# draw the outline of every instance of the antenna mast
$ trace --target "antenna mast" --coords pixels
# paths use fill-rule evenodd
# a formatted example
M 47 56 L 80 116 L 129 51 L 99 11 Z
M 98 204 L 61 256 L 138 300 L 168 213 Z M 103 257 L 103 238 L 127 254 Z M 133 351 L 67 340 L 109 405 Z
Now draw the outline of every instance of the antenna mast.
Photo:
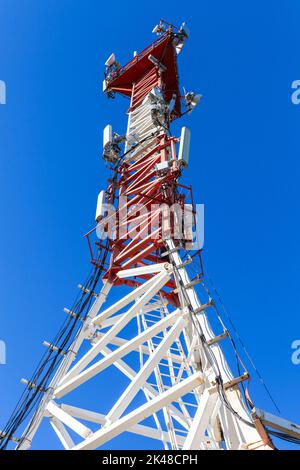
M 17 444 L 17 449 L 29 449 L 42 420 L 47 420 L 65 449 L 97 449 L 126 432 L 135 440 L 137 434 L 152 439 L 152 448 L 178 449 L 272 449 L 273 445 L 259 414 L 251 415 L 241 385 L 250 378 L 248 372 L 233 375 L 220 345 L 230 340 L 230 335 L 222 323 L 218 325 L 220 331 L 214 332 L 210 323 L 217 320 L 214 303 L 203 287 L 201 246 L 195 249 L 192 233 L 195 226 L 199 235 L 200 226 L 196 227 L 196 214 L 192 199 L 191 188 L 180 184 L 179 179 L 183 169 L 188 163 L 190 131 L 183 126 L 180 137 L 171 135 L 170 124 L 186 112 L 190 113 L 202 98 L 191 91 L 180 97 L 176 59 L 189 35 L 184 23 L 179 29 L 162 21 L 152 31 L 159 36 L 153 43 L 121 67 L 113 53 L 107 61 L 103 90 L 109 98 L 121 93 L 130 99 L 126 132 L 117 135 L 109 124 L 105 129 L 103 157 L 112 172 L 108 187 L 99 194 L 96 215 L 97 226 L 86 235 L 94 268 L 93 280 L 85 285 L 79 285 L 83 297 L 73 310 L 65 309 L 70 319 L 77 323 L 76 332 L 70 343 L 45 343 L 52 353 L 61 356 L 60 366 L 42 382 L 27 381 L 27 386 L 39 391 L 41 397 L 31 420 Z

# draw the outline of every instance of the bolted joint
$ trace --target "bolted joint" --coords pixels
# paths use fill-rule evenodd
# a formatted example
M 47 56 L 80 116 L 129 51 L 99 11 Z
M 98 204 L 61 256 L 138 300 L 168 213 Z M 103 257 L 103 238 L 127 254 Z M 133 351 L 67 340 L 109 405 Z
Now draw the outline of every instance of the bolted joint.
M 170 274 L 171 273 L 173 272 L 173 266 L 169 263 L 165 263 L 164 266 L 165 271 Z
M 42 344 L 46 347 L 53 351 L 55 351 L 62 355 L 62 356 L 66 355 L 66 352 L 63 350 L 59 348 L 53 344 L 50 343 L 46 341 L 45 342 L 44 340 Z
M 69 309 L 68 308 L 64 308 L 63 311 L 70 316 L 74 318 L 78 318 L 80 321 L 84 321 L 84 319 L 78 314 L 77 314 Z
M 23 378 L 21 378 L 20 382 L 25 385 L 26 385 L 28 389 L 33 390 L 31 389 L 36 389 L 44 393 L 46 392 L 46 389 L 40 386 L 39 386 L 32 382 L 27 379 Z
M 98 294 L 93 291 L 90 290 L 86 288 L 81 284 L 77 284 L 79 285 L 77 286 L 82 292 L 87 293 L 95 297 L 96 299 L 98 296 Z

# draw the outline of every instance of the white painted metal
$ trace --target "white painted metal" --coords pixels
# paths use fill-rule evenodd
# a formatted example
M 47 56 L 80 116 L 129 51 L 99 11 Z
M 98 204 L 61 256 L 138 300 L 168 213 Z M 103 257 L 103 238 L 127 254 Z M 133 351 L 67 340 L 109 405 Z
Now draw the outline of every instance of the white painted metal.
M 58 437 L 64 448 L 64 449 L 69 450 L 73 448 L 75 444 L 71 437 L 70 436 L 62 422 L 60 421 L 56 418 L 52 417 L 51 419 L 50 417 L 50 423 L 53 429 Z
M 115 55 L 113 52 L 106 61 L 105 64 L 106 67 L 108 67 L 114 64 L 116 60 Z
M 80 333 L 75 339 L 72 346 L 64 358 L 61 365 L 54 376 L 48 389 L 44 396 L 34 417 L 25 430 L 20 443 L 18 444 L 17 449 L 21 450 L 30 448 L 32 440 L 40 424 L 43 417 L 47 415 L 46 408 L 49 402 L 52 398 L 55 387 L 67 371 L 76 357 L 76 355 L 81 345 L 88 335 L 88 330 L 91 318 L 93 318 L 105 301 L 108 293 L 112 286 L 108 281 L 103 286 L 99 294 L 91 308 L 85 322 L 84 328 L 80 332 Z
M 188 434 L 185 442 L 183 448 L 186 450 L 196 449 L 200 449 L 201 445 L 205 439 L 205 433 L 207 429 L 215 407 L 220 406 L 220 399 L 217 392 L 216 388 L 214 386 L 213 390 L 209 389 L 206 389 L 201 398 L 201 400 Z
M 164 171 L 169 170 L 170 166 L 169 162 L 168 161 L 157 163 L 155 167 L 157 172 L 161 171 Z
M 104 129 L 103 132 L 103 148 L 104 148 L 108 145 L 112 143 L 113 138 L 112 127 L 109 123 Z
M 133 268 L 125 270 L 123 270 L 117 273 L 117 276 L 121 279 L 123 278 L 135 276 L 147 274 L 151 274 L 161 272 L 167 269 L 168 269 L 168 263 L 158 263 L 160 264 L 156 264 L 145 266 L 138 268 Z
M 199 386 L 203 382 L 203 378 L 200 372 L 193 373 L 194 374 L 175 386 L 150 401 L 146 405 L 141 406 L 117 421 L 101 429 L 85 440 L 80 444 L 74 447 L 74 450 L 85 450 L 94 449 L 106 441 L 111 439 L 122 432 L 126 431 L 129 427 L 146 418 L 166 405 Z
M 113 303 L 104 309 L 103 304 L 111 288 L 110 284 L 106 283 L 95 300 L 79 334 L 64 358 L 32 421 L 25 432 L 18 449 L 28 448 L 43 418 L 48 419 L 64 448 L 77 450 L 95 449 L 124 432 L 128 432 L 161 441 L 164 449 L 194 449 L 221 448 L 221 442 L 216 436 L 216 423 L 220 423 L 227 448 L 235 450 L 256 442 L 260 448 L 266 448 L 255 428 L 245 424 L 250 418 L 236 385 L 224 391 L 226 404 L 216 385 L 216 377 L 221 376 L 225 384 L 234 378 L 218 342 L 207 344 L 216 337 L 209 323 L 205 308 L 198 299 L 194 284 L 190 280 L 186 266 L 172 240 L 166 240 L 166 248 L 169 263 L 162 263 L 123 270 L 116 274 L 122 279 L 146 274 L 152 276 L 140 286 L 119 298 L 117 289 Z M 129 113 L 126 146 L 128 161 L 136 161 L 154 146 L 156 138 L 160 130 L 152 119 L 152 106 L 148 96 L 138 108 Z M 75 405 L 76 390 L 80 387 L 88 387 L 92 381 L 101 380 L 107 370 L 113 370 L 123 378 L 120 384 L 104 381 L 102 387 L 109 387 L 111 391 L 111 403 L 101 403 L 101 387 L 99 390 L 99 410 L 89 411 Z M 161 298 L 160 290 L 172 277 L 176 280 L 180 301 L 180 308 L 176 309 Z M 182 141 L 182 149 L 179 154 L 182 161 L 187 161 L 189 137 L 186 129 Z M 94 432 L 79 421 L 95 423 L 101 426 Z M 80 436 L 74 443 L 66 427 Z M 130 145 L 141 140 L 142 144 L 130 151 Z M 141 422 L 152 416 L 152 425 Z M 70 402 L 59 403 L 62 397 Z M 134 355 L 134 364 L 128 359 Z M 240 421 L 233 409 L 245 422 Z M 213 353 L 214 361 L 210 360 Z
M 161 359 L 165 353 L 171 346 L 171 345 L 181 332 L 185 321 L 180 317 L 175 324 L 152 354 L 138 373 L 133 381 L 132 381 L 108 414 L 107 417 L 108 422 L 112 422 L 119 418 L 122 413 L 127 407 L 139 390 L 143 385 L 157 364 Z
M 153 279 L 152 285 L 150 287 L 130 309 L 123 315 L 121 319 L 114 324 L 110 330 L 93 345 L 89 352 L 84 355 L 76 364 L 65 376 L 63 382 L 73 377 L 84 369 L 101 351 L 101 349 L 109 343 L 111 339 L 115 337 L 126 325 L 133 317 L 139 309 L 143 307 L 156 292 L 160 290 L 162 286 L 166 283 L 169 278 L 169 274 L 157 274 Z
M 91 430 L 78 421 L 63 410 L 52 401 L 50 401 L 47 406 L 46 408 L 49 413 L 63 423 L 82 437 L 85 438 L 87 437 L 91 434 Z
M 104 204 L 106 203 L 106 199 L 105 192 L 103 189 L 99 194 L 97 200 L 96 212 L 95 219 L 97 222 L 104 214 Z
M 267 425 L 271 428 L 284 433 L 297 439 L 300 439 L 300 426 L 290 421 L 272 414 L 263 410 L 254 407 L 252 414 L 254 418 L 259 418 L 263 424 Z
M 221 375 L 223 382 L 228 382 L 232 380 L 233 376 L 219 344 L 215 343 L 210 346 L 210 350 L 213 354 L 214 362 L 210 362 L 209 357 L 206 353 L 205 344 L 199 340 L 198 347 L 195 348 L 193 360 L 195 364 L 201 364 L 207 372 L 209 378 L 209 382 L 212 383 L 211 375 L 215 377 Z M 189 302 L 193 311 L 200 311 L 196 316 L 202 333 L 206 342 L 212 340 L 215 336 L 209 323 L 205 310 L 201 311 L 201 304 L 197 296 L 194 286 L 188 288 L 182 289 L 181 285 L 185 286 L 190 284 L 190 280 L 185 267 L 177 269 L 175 267 L 175 278 L 177 278 L 178 288 L 181 293 L 181 301 L 184 307 Z M 246 424 L 234 414 L 223 403 L 224 415 L 232 422 L 229 426 L 224 417 L 221 420 L 224 430 L 230 433 L 231 439 L 229 448 L 237 449 L 247 442 L 259 442 L 261 439 L 256 429 Z M 225 392 L 229 404 L 232 408 L 242 419 L 251 423 L 247 409 L 245 404 L 241 398 L 239 390 L 236 387 Z M 168 249 L 172 252 L 170 256 L 175 266 L 181 266 L 183 264 L 178 251 L 174 251 L 174 242 L 168 239 L 167 243 Z M 192 334 L 194 334 L 194 328 L 192 328 Z
M 178 155 L 178 160 L 183 167 L 187 167 L 189 159 L 189 155 L 190 145 L 191 134 L 190 130 L 186 127 L 182 127 L 181 133 L 179 150 Z
M 57 388 L 55 392 L 55 397 L 60 398 L 73 389 L 92 377 L 112 364 L 118 359 L 128 354 L 150 338 L 175 322 L 179 314 L 179 311 L 175 311 L 174 313 L 158 322 L 150 328 L 144 331 L 130 341 L 125 341 L 125 343 L 116 350 L 111 353 L 110 355 L 106 356 L 67 382 L 63 382 L 63 385 Z
M 64 410 L 72 416 L 83 420 L 88 421 L 99 424 L 103 426 L 106 422 L 106 418 L 104 414 L 98 413 L 80 408 L 62 404 L 62 409 Z M 162 435 L 164 439 L 168 441 L 169 439 L 168 433 L 164 431 L 158 430 L 149 426 L 137 424 L 128 429 L 129 432 L 140 435 L 157 440 L 162 441 Z M 185 444 L 184 443 L 184 437 L 178 436 L 181 445 Z

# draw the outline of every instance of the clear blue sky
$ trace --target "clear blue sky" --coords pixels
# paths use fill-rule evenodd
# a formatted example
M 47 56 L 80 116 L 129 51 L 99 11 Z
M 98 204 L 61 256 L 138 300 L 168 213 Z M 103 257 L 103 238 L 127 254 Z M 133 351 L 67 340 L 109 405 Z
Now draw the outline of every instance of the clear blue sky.
M 300 422 L 299 399 L 300 367 L 291 363 L 291 342 L 300 337 L 299 318 L 299 181 L 300 175 L 299 142 L 300 106 L 291 104 L 291 82 L 299 78 L 300 5 L 296 0 L 286 2 L 278 0 L 242 2 L 237 0 L 169 1 L 153 5 L 131 0 L 127 3 L 116 0 L 112 5 L 94 0 L 0 0 L 0 79 L 7 83 L 7 104 L 0 107 L 0 209 L 1 217 L 0 248 L 0 303 L 1 321 L 0 338 L 7 343 L 7 366 L 0 365 L 1 398 L 0 403 L 0 428 L 4 424 L 23 389 L 18 379 L 30 376 L 43 351 L 42 340 L 51 340 L 63 319 L 62 307 L 72 305 L 77 283 L 84 280 L 89 270 L 89 257 L 83 234 L 93 226 L 96 196 L 105 185 L 106 172 L 100 156 L 103 126 L 111 121 L 120 132 L 125 130 L 126 99 L 109 101 L 102 95 L 103 63 L 113 50 L 121 63 L 127 61 L 135 50 L 140 50 L 152 40 L 151 30 L 161 17 L 177 25 L 186 20 L 192 34 L 178 60 L 181 84 L 204 95 L 201 105 L 185 121 L 192 131 L 192 144 L 189 168 L 185 171 L 184 181 L 193 184 L 196 201 L 206 204 L 205 258 L 206 264 L 242 337 L 285 417 Z M 253 375 L 251 390 L 256 405 L 274 412 L 271 402 Z M 36 442 L 36 447 L 55 446 L 57 439 L 43 431 Z M 130 446 L 126 436 L 118 441 L 119 446 Z M 101 390 L 101 400 L 105 400 L 108 390 Z M 139 438 L 135 444 L 141 448 L 145 443 Z

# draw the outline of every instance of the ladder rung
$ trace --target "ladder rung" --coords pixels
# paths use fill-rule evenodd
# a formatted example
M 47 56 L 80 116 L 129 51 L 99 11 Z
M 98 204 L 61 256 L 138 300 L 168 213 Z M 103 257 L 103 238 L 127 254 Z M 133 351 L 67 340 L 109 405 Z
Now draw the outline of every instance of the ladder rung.
M 62 356 L 66 355 L 66 352 L 64 350 L 60 350 L 58 347 L 53 344 L 50 343 L 46 341 L 43 341 L 42 345 L 50 349 L 51 350 L 58 352 L 60 353 L 58 354 L 64 355 Z
M 164 318 L 158 315 L 155 315 L 147 313 L 145 313 L 144 316 L 149 316 L 155 318 L 161 319 Z M 147 321 L 147 320 L 145 317 L 146 321 Z
M 173 427 L 173 429 L 175 432 L 179 432 L 187 434 L 189 431 L 184 429 L 181 429 Z
M 187 289 L 192 287 L 202 282 L 202 279 L 196 279 L 192 281 L 184 286 L 186 289 L 187 287 Z
M 77 287 L 84 292 L 92 295 L 97 298 L 98 296 L 98 294 L 94 293 L 96 292 L 91 291 L 83 286 L 84 285 L 78 284 L 78 286 Z
M 178 348 L 171 348 L 173 347 L 169 348 L 169 351 L 174 351 L 178 353 L 179 351 Z M 152 342 L 154 346 L 158 346 L 162 343 L 156 343 L 152 341 Z M 180 355 L 178 354 L 178 358 L 180 358 Z
M 198 407 L 198 405 L 196 404 L 191 403 L 187 402 L 182 402 L 180 403 L 179 401 L 179 405 L 182 404 L 186 406 Z
M 195 309 L 194 310 L 194 314 L 197 314 L 201 312 L 207 308 L 208 308 L 214 305 L 214 304 L 213 300 L 208 300 L 210 301 L 206 303 L 201 305 L 201 306 Z
M 164 389 L 167 389 L 173 386 L 174 385 L 169 386 L 162 384 L 159 385 L 154 383 L 147 382 L 147 386 L 148 385 L 159 388 L 160 387 Z
M 180 269 L 186 266 L 187 265 L 191 264 L 193 260 L 192 259 L 190 256 L 187 260 L 182 263 L 178 265 L 175 264 L 175 267 L 178 269 Z
M 180 250 L 180 247 L 175 247 L 172 249 L 162 253 L 161 256 L 162 257 L 164 257 Z
M 64 308 L 63 311 L 67 314 L 74 318 L 78 318 L 80 321 L 84 321 L 84 319 L 79 315 L 67 308 Z
M 150 382 L 148 382 L 144 385 L 149 385 L 154 387 L 158 387 L 158 385 Z
M 195 280 L 190 282 L 183 286 L 186 289 L 190 288 L 198 284 L 203 281 L 201 279 L 197 279 Z M 178 291 L 181 290 L 177 288 L 173 290 L 172 293 L 176 294 L 180 292 Z
M 175 366 L 167 364 L 165 364 L 160 362 L 157 364 L 163 367 L 167 367 L 171 368 L 175 370 L 179 370 L 182 368 L 179 366 Z
M 176 376 L 167 374 L 162 372 L 159 372 L 161 376 L 175 379 L 178 378 Z
M 249 379 L 249 373 L 244 373 L 244 374 L 238 377 L 234 378 L 234 379 L 223 384 L 225 390 L 233 387 L 241 382 L 245 381 Z
M 210 346 L 218 342 L 223 339 L 227 338 L 229 336 L 229 332 L 226 330 L 225 332 L 215 337 L 208 341 L 207 342 L 208 346 Z

